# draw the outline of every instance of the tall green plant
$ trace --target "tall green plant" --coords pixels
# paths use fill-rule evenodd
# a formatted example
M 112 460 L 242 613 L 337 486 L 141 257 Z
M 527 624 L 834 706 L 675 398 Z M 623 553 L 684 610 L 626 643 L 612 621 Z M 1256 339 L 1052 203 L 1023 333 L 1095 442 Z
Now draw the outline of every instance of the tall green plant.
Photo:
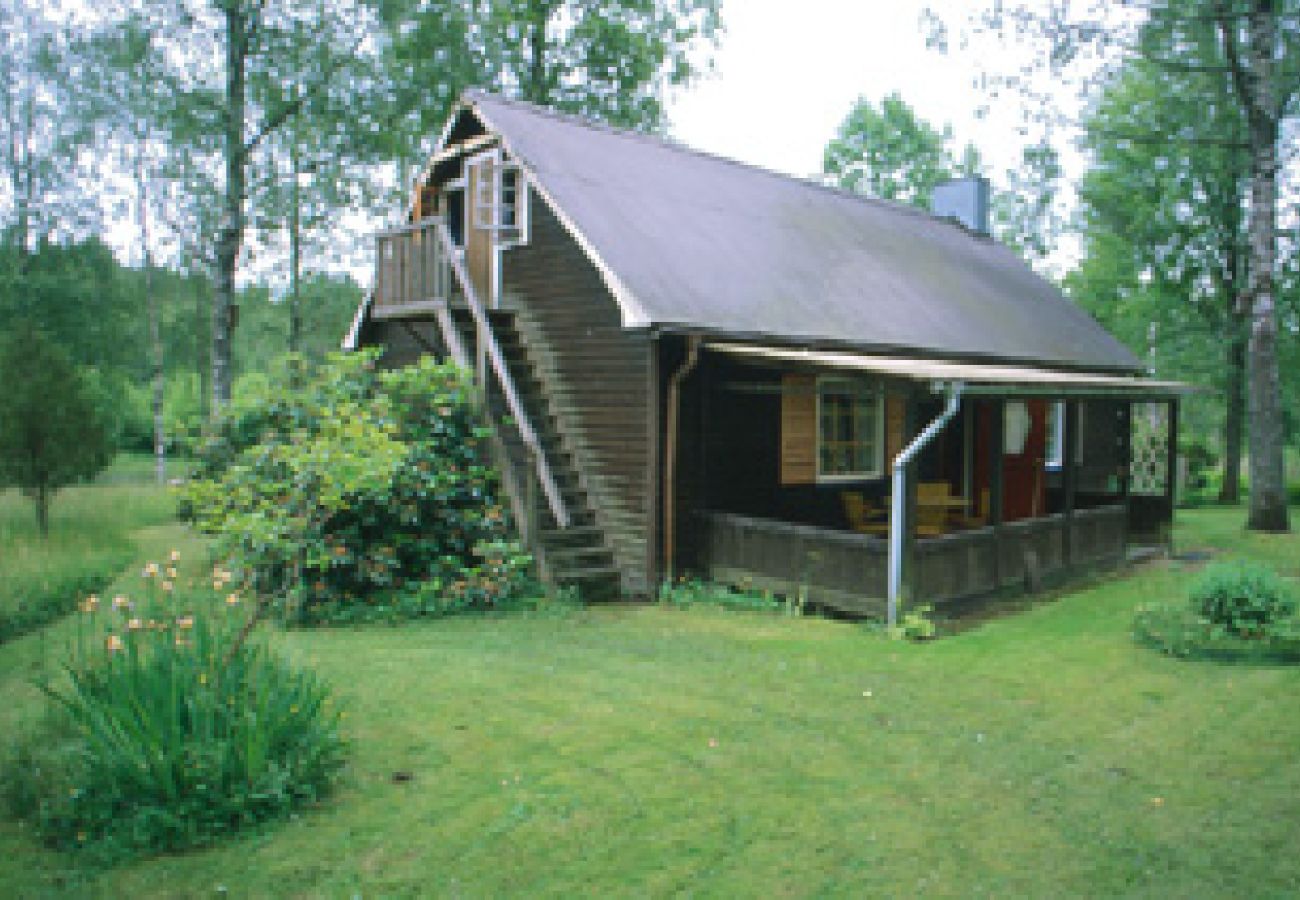
M 332 706 L 328 688 L 311 673 L 292 666 L 259 641 L 244 639 L 245 612 L 238 593 L 219 599 L 214 592 L 179 586 L 174 568 L 150 564 L 143 595 L 87 600 L 64 680 L 44 688 L 54 704 L 46 728 L 24 743 L 3 779 L 7 797 L 15 812 L 32 819 L 47 842 L 64 849 L 90 849 L 111 856 L 188 847 L 310 803 L 328 792 L 344 758 L 339 711 Z M 213 588 L 227 589 L 227 575 L 218 569 Z
M 100 411 L 68 354 L 34 328 L 20 324 L 0 345 L 0 435 L 0 487 L 15 486 L 33 501 L 41 535 L 49 535 L 49 507 L 56 493 L 63 487 L 90 478 L 106 467 L 111 458 L 110 441 Z

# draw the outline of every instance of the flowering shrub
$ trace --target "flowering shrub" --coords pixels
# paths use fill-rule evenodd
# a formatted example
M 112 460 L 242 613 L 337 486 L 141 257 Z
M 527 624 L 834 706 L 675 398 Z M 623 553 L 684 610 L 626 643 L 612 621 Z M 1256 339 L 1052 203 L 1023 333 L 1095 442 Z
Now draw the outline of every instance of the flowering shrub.
M 217 423 L 200 448 L 200 474 L 186 489 L 186 506 L 199 526 L 215 534 L 254 594 L 283 604 L 286 613 L 301 622 L 350 621 L 447 612 L 464 608 L 493 608 L 515 599 L 525 590 L 531 561 L 512 540 L 511 524 L 498 495 L 497 477 L 487 459 L 486 432 L 479 423 L 470 388 L 456 368 L 427 359 L 401 370 L 378 371 L 373 352 L 335 356 L 317 372 L 302 372 L 242 404 Z
M 344 746 L 327 688 L 311 673 L 293 667 L 244 631 L 248 616 L 241 594 L 231 591 L 220 598 L 210 591 L 178 586 L 174 567 L 151 565 L 146 571 L 149 586 L 141 597 L 87 598 L 64 684 L 45 687 L 54 704 L 44 730 L 29 736 L 4 774 L 5 793 L 14 812 L 34 821 L 43 837 L 55 847 L 91 849 L 108 856 L 187 847 L 206 842 L 217 835 L 282 815 L 327 793 L 344 759 Z M 218 569 L 213 584 L 228 588 L 229 574 Z

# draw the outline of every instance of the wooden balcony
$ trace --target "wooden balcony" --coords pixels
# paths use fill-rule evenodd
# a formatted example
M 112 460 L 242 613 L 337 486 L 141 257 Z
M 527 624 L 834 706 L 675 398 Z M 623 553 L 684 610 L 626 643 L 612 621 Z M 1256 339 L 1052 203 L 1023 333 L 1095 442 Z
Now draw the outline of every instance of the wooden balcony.
M 411 225 L 378 233 L 376 237 L 376 263 L 372 310 L 376 318 L 391 318 L 432 312 L 436 304 L 449 302 L 456 291 L 452 264 L 439 233 L 442 217 L 429 217 Z

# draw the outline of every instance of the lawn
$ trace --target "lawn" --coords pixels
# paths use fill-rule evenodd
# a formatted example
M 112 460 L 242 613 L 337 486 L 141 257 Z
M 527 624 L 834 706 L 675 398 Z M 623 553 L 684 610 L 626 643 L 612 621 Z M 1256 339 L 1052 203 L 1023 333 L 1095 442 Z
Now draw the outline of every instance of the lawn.
M 69 488 L 56 494 L 51 509 L 50 536 L 45 540 L 39 535 L 31 502 L 14 490 L 0 491 L 0 642 L 68 611 L 77 595 L 101 589 L 139 554 L 131 533 L 140 528 L 167 522 L 174 516 L 174 503 L 164 491 L 143 487 L 150 476 L 148 459 L 123 455 L 106 471 L 95 485 Z
M 567 614 L 464 619 L 411 626 L 290 632 L 275 637 L 287 652 L 316 667 L 335 684 L 347 708 L 354 760 L 339 795 L 299 819 L 199 852 L 144 861 L 101 872 L 79 872 L 69 858 L 42 850 L 19 825 L 0 821 L 0 896 L 70 892 L 109 896 L 269 895 L 774 895 L 1295 896 L 1300 882 L 1300 669 L 1175 661 L 1135 646 L 1127 630 L 1136 604 L 1182 593 L 1192 569 L 1159 562 L 933 644 L 896 644 L 853 624 L 757 614 L 641 607 L 599 608 Z M 1270 560 L 1293 578 L 1300 574 L 1300 538 L 1243 535 L 1241 510 L 1180 512 L 1179 549 L 1208 546 Z M 28 726 L 38 701 L 29 676 L 51 662 L 68 622 L 0 647 L 0 733 Z M 136 534 L 155 556 L 175 542 L 194 560 L 202 546 L 172 525 Z

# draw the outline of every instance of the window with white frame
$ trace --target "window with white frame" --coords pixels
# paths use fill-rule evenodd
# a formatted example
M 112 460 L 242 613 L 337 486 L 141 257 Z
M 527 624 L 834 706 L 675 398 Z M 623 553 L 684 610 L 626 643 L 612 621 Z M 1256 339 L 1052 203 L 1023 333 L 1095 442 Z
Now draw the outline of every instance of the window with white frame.
M 494 233 L 494 240 L 499 246 L 506 248 L 528 243 L 529 233 L 527 182 L 518 165 L 504 159 L 500 150 L 496 148 L 471 157 L 467 163 L 467 171 L 471 172 L 470 180 L 474 187 L 472 202 L 472 227 Z
M 1047 468 L 1058 469 L 1063 466 L 1064 437 L 1065 427 L 1065 401 L 1056 401 L 1048 404 L 1045 441 L 1045 464 Z
M 882 472 L 884 429 L 883 396 L 879 386 L 841 378 L 824 378 L 817 381 L 817 420 L 818 424 L 817 475 L 819 481 L 845 480 L 878 477 Z

